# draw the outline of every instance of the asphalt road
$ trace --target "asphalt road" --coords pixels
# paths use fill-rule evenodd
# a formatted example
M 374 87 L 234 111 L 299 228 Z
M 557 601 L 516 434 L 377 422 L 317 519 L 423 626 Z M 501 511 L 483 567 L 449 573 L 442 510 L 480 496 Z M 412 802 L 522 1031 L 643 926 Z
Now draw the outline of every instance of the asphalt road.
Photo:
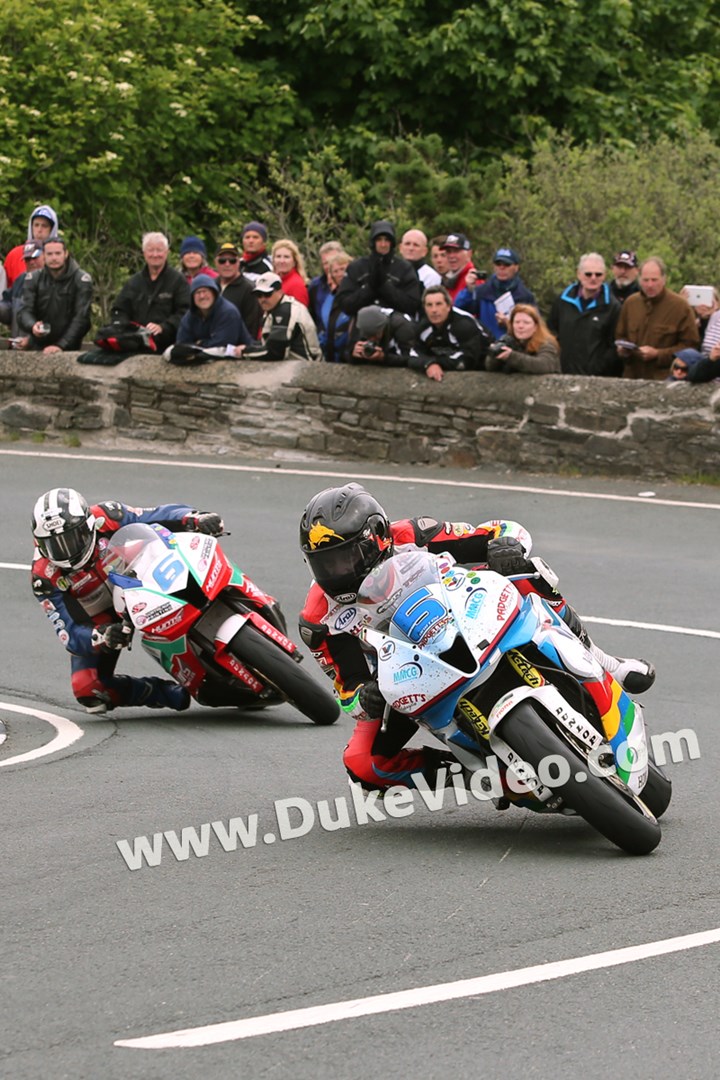
M 396 470 L 267 462 L 162 462 L 140 452 L 95 460 L 7 443 L 1 450 L 0 579 L 3 595 L 0 716 L 9 736 L 0 746 L 0 954 L 2 965 L 0 1076 L 13 1080 L 237 1080 L 241 1078 L 365 1080 L 367 1076 L 600 1078 L 605 1076 L 711 1079 L 717 1077 L 719 943 L 717 691 L 720 493 L 719 489 L 416 469 Z M 660 674 L 646 698 L 646 716 L 653 733 L 693 729 L 701 756 L 669 766 L 675 789 L 658 850 L 644 860 L 625 857 L 581 822 L 456 803 L 450 792 L 438 813 L 417 805 L 409 817 L 358 824 L 351 804 L 347 829 L 320 826 L 349 794 L 340 759 L 349 723 L 317 729 L 287 706 L 247 717 L 197 707 L 184 714 L 131 710 L 92 719 L 75 706 L 69 688 L 67 659 L 28 588 L 29 518 L 33 498 L 52 485 L 75 485 L 91 499 L 118 498 L 137 506 L 181 500 L 224 513 L 228 551 L 259 583 L 280 598 L 293 627 L 309 581 L 296 547 L 297 521 L 308 498 L 322 486 L 372 473 L 367 483 L 395 517 L 420 513 L 474 522 L 500 516 L 522 520 L 578 610 L 589 620 L 595 638 L 612 652 L 652 657 Z M 205 826 L 257 815 L 257 843 L 228 852 L 212 833 L 206 853 L 178 859 L 161 836 L 157 863 L 130 870 L 116 843 Z M 325 1005 L 493 976 L 498 980 L 459 988 L 453 1001 L 437 990 L 399 1010 L 386 999 L 375 1014 L 337 1018 Z M 256 1023 L 203 1036 L 230 1039 L 196 1047 L 136 1048 L 118 1042 L 256 1018 Z M 670 953 L 664 943 L 617 966 L 586 970 L 586 957 L 714 930 L 715 939 Z M 57 731 L 39 712 L 77 724 L 82 734 L 63 750 L 2 767 L 10 758 L 48 746 Z M 311 1025 L 262 1035 L 259 1018 L 315 1006 Z M 503 974 L 572 960 L 551 982 Z M 297 833 L 302 810 L 316 822 L 305 834 L 279 839 L 283 804 Z M 152 663 L 133 649 L 124 670 L 150 673 Z

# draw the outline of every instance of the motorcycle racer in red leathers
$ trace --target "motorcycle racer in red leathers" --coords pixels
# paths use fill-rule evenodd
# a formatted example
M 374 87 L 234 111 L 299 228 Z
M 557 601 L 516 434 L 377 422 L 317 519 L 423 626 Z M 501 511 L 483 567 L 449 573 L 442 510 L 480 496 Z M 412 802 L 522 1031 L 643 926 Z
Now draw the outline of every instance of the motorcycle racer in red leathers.
M 617 658 L 606 654 L 593 643 L 576 612 L 557 590 L 558 578 L 541 558 L 529 559 L 530 534 L 519 523 L 495 519 L 476 526 L 421 517 L 391 522 L 379 502 L 356 482 L 320 491 L 307 505 L 300 524 L 300 542 L 303 555 L 314 578 L 299 619 L 300 635 L 326 673 L 333 678 L 341 707 L 357 722 L 342 759 L 351 778 L 370 790 L 398 785 L 413 786 L 412 773 L 422 773 L 432 786 L 439 768 L 454 760 L 446 751 L 429 747 L 402 749 L 418 728 L 409 716 L 393 711 L 392 721 L 383 732 L 381 725 L 385 702 L 369 670 L 359 640 L 345 628 L 353 624 L 358 588 L 370 570 L 404 544 L 428 549 L 431 553 L 448 552 L 459 564 L 484 565 L 503 575 L 537 573 L 541 576 L 514 582 L 520 593 L 536 592 L 543 598 L 626 691 L 636 694 L 648 689 L 656 679 L 653 666 L 645 660 Z
M 74 697 L 91 713 L 103 713 L 117 706 L 142 706 L 182 711 L 189 706 L 190 696 L 184 687 L 158 677 L 138 678 L 114 674 L 121 649 L 129 643 L 129 630 L 113 609 L 111 586 L 102 567 L 102 559 L 109 537 L 122 526 L 137 522 L 161 525 L 173 531 L 195 531 L 219 537 L 225 528 L 219 514 L 198 511 L 186 505 L 171 504 L 150 508 L 134 508 L 117 501 L 108 501 L 89 506 L 83 496 L 72 488 L 55 488 L 40 496 L 33 509 L 32 526 L 36 546 L 31 573 L 33 592 L 51 622 L 59 640 L 71 655 L 71 684 Z

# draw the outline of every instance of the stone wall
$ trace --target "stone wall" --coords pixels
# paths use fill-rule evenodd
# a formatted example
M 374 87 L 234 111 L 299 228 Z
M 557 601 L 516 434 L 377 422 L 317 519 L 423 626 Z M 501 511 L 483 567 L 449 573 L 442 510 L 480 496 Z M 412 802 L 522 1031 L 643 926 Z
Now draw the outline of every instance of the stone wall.
M 0 352 L 0 435 L 4 438 L 32 438 L 55 444 L 126 450 L 149 444 L 160 453 L 183 451 L 312 460 L 323 457 L 392 463 L 467 466 L 490 464 L 527 471 L 635 475 L 647 478 L 720 477 L 720 383 L 667 388 L 663 383 L 563 376 L 537 376 L 467 373 L 448 375 L 440 385 L 414 372 L 295 362 L 278 363 L 223 361 L 197 368 L 176 369 L 154 356 L 133 357 L 114 367 L 79 366 L 71 354 L 42 355 Z

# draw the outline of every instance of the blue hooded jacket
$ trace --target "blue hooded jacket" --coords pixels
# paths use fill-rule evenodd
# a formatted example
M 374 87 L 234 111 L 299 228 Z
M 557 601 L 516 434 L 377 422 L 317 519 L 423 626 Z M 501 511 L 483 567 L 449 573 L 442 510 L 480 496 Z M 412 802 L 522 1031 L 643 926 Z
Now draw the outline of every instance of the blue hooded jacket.
M 251 345 L 253 341 L 237 307 L 221 295 L 217 280 L 205 274 L 199 274 L 193 280 L 190 287 L 191 301 L 189 310 L 184 314 L 178 330 L 177 344 L 194 344 L 206 348 L 240 344 Z M 211 289 L 215 294 L 216 298 L 208 314 L 204 316 L 197 307 L 194 301 L 195 292 L 201 288 Z

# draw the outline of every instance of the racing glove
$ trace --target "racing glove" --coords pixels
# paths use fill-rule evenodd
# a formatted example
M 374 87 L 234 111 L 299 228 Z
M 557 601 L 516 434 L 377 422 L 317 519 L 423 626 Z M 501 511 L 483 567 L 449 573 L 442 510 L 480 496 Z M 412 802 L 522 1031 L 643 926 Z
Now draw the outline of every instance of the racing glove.
M 526 557 L 525 549 L 518 539 L 510 537 L 501 537 L 489 540 L 487 547 L 487 563 L 489 569 L 504 576 L 535 572 L 535 567 Z
M 374 719 L 378 719 L 383 717 L 386 705 L 386 702 L 375 679 L 362 685 L 359 694 L 359 703 L 368 716 Z
M 133 632 L 133 627 L 125 622 L 114 622 L 107 626 L 93 628 L 91 636 L 92 645 L 104 652 L 118 651 L 125 647 L 129 647 Z
M 183 517 L 183 524 L 188 531 L 193 531 L 211 535 L 216 537 L 224 534 L 224 522 L 219 514 L 212 512 L 206 512 L 194 511 Z
M 510 576 L 518 574 L 536 574 L 535 589 L 546 598 L 556 599 L 560 596 L 558 589 L 559 580 L 557 575 L 547 563 L 540 557 L 527 558 L 522 544 L 518 539 L 510 537 L 501 537 L 489 541 L 487 548 L 487 560 L 488 568 L 504 576 Z

